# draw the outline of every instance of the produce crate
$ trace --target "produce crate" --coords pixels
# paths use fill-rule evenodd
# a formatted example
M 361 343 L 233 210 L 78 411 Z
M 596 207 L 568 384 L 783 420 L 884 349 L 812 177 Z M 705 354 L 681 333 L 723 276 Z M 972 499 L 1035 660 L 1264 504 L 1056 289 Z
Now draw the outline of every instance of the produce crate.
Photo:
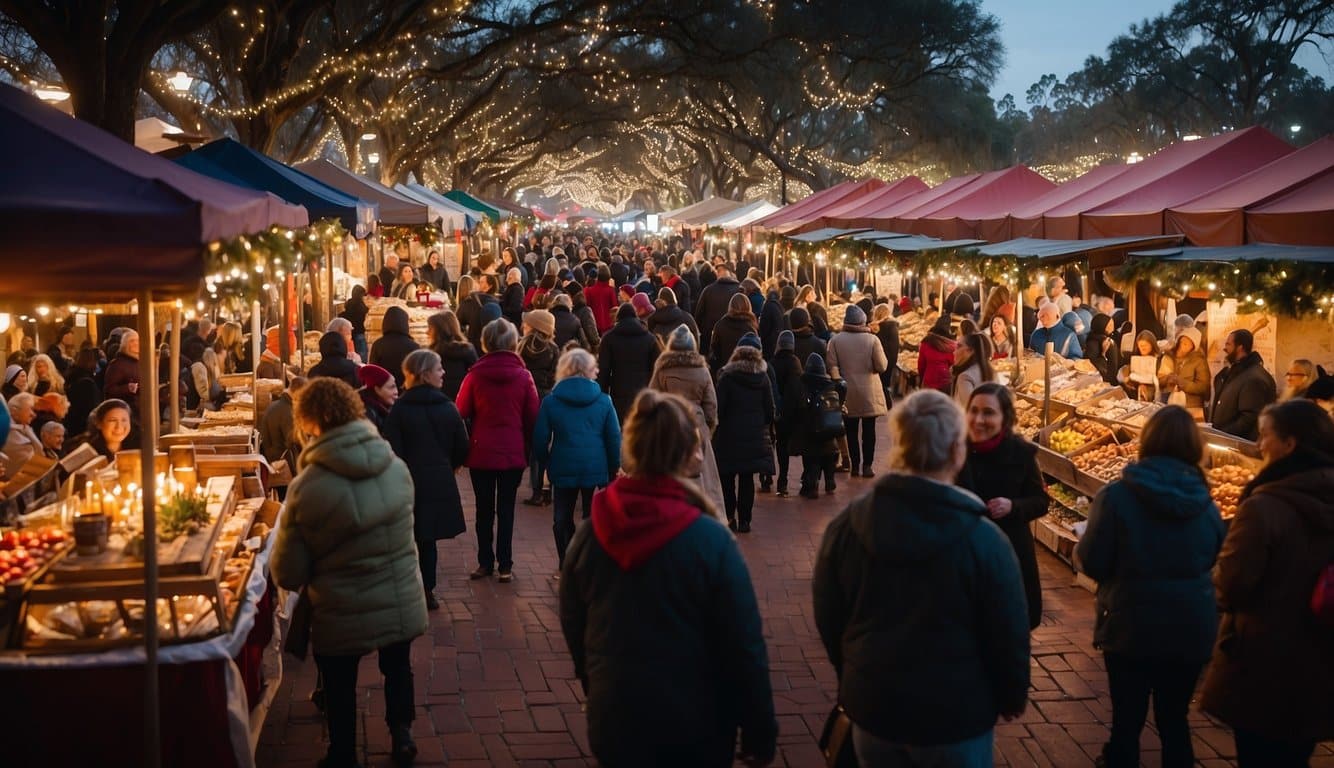
M 1057 524 L 1049 521 L 1044 518 L 1040 518 L 1031 524 L 1035 540 L 1068 564 L 1073 564 L 1073 551 L 1077 541 L 1073 534 L 1065 530 Z
M 1109 393 L 1111 388 L 1098 374 L 1079 376 L 1068 386 L 1055 392 L 1052 400 L 1067 404 L 1077 409 L 1079 405 L 1096 399 Z
M 1123 387 L 1115 386 L 1095 397 L 1078 405 L 1075 412 L 1081 416 L 1109 421 L 1119 421 L 1142 410 L 1148 403 L 1130 399 Z

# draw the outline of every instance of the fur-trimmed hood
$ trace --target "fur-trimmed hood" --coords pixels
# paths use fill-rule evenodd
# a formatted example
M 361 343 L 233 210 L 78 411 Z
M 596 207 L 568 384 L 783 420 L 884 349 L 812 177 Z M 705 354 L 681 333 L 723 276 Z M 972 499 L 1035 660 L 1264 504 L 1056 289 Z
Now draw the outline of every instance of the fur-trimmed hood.
M 667 350 L 660 354 L 655 364 L 655 371 L 676 368 L 707 368 L 707 362 L 704 357 L 696 352 L 681 350 Z
M 767 365 L 763 359 L 761 350 L 746 346 L 738 346 L 734 351 L 731 360 L 721 368 L 720 375 L 730 373 L 753 374 L 767 374 Z

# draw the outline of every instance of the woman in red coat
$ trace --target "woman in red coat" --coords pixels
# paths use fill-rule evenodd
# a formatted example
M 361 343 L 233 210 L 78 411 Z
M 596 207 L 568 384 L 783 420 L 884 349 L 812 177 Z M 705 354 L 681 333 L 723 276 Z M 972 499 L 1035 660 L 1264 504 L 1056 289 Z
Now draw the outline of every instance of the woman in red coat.
M 954 354 L 956 343 L 950 331 L 950 319 L 942 315 L 936 322 L 920 344 L 917 368 L 920 386 L 925 389 L 933 389 L 949 394 L 951 387 L 951 369 L 954 363 Z
M 597 275 L 596 280 L 589 284 L 584 291 L 585 300 L 593 312 L 599 334 L 604 334 L 615 325 L 615 312 L 618 306 L 616 294 L 609 268 L 606 264 L 599 264 L 597 268 Z
M 517 329 L 507 320 L 500 318 L 483 327 L 481 338 L 484 354 L 468 371 L 460 387 L 457 404 L 460 415 L 471 423 L 469 455 L 465 463 L 469 468 L 476 501 L 476 529 L 478 541 L 478 567 L 469 577 L 475 580 L 489 577 L 498 568 L 498 581 L 512 581 L 512 537 L 516 497 L 524 471 L 528 467 L 530 446 L 539 406 L 535 384 L 522 359 L 515 351 L 519 337 Z M 493 524 L 497 529 L 493 552 Z

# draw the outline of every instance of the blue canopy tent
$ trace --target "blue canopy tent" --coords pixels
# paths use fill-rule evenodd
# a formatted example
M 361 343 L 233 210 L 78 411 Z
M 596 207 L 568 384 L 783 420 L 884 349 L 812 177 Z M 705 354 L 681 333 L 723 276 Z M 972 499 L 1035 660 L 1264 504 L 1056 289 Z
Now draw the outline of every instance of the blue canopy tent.
M 227 138 L 214 141 L 175 159 L 178 164 L 207 176 L 252 189 L 269 191 L 286 201 L 305 206 L 312 220 L 336 219 L 359 240 L 374 231 L 379 212 L 378 205 L 346 194 L 323 182 Z
M 483 214 L 478 211 L 468 208 L 427 188 L 415 183 L 401 184 L 395 184 L 395 191 L 417 201 L 445 210 L 451 211 L 463 217 L 465 229 L 471 230 L 483 218 Z

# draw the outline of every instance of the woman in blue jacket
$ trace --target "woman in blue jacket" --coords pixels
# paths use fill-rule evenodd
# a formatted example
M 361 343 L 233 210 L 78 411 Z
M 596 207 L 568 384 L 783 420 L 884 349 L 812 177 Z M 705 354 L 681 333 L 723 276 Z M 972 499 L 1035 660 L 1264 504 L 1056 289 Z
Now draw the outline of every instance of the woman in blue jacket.
M 587 519 L 590 514 L 594 489 L 607 485 L 618 470 L 621 435 L 619 422 L 612 402 L 597 383 L 597 363 L 592 354 L 582 349 L 570 349 L 560 356 L 556 370 L 556 383 L 549 396 L 542 400 L 534 430 L 533 448 L 535 460 L 547 466 L 553 489 L 553 530 L 559 563 L 563 566 L 566 549 L 575 530 L 573 515 L 575 502 L 582 496 L 582 518 Z
M 1199 675 L 1210 656 L 1219 621 L 1211 574 L 1226 532 L 1201 470 L 1204 441 L 1190 414 L 1179 406 L 1168 406 L 1152 416 L 1141 433 L 1139 460 L 1125 468 L 1121 479 L 1103 488 L 1092 503 L 1086 532 L 1076 548 L 1077 565 L 1098 583 L 1094 642 L 1104 653 L 1113 710 L 1111 736 L 1103 751 L 1103 766 L 1139 766 L 1139 739 L 1152 694 L 1156 724 L 1162 746 L 1163 767 L 1194 766 L 1187 712 Z

